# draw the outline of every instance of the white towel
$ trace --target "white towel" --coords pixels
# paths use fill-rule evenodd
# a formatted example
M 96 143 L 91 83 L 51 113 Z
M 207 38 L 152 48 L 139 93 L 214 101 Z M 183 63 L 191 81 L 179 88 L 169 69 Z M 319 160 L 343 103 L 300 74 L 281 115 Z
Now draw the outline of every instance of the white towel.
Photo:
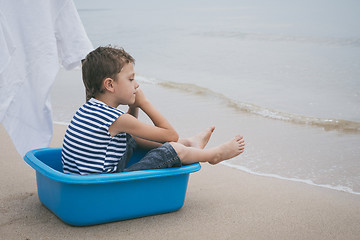
M 0 47 L 1 51 L 0 58 L 0 120 L 10 136 L 18 152 L 23 157 L 27 151 L 37 148 L 48 147 L 52 137 L 52 119 L 49 93 L 61 63 L 68 70 L 80 64 L 80 62 L 93 48 L 86 34 L 74 4 L 71 0 L 36 0 L 32 1 L 20 0 L 12 1 L 0 0 Z

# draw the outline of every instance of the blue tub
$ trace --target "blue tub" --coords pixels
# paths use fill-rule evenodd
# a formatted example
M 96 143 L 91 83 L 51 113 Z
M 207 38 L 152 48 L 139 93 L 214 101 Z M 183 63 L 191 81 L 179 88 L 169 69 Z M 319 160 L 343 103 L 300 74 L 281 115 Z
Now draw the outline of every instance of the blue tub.
M 36 176 L 39 200 L 57 216 L 67 224 L 78 226 L 91 225 L 134 218 L 151 215 L 175 211 L 181 208 L 184 203 L 188 180 L 190 173 L 198 171 L 201 167 L 198 163 L 177 168 L 139 171 L 98 175 L 91 175 L 81 176 L 64 174 L 62 171 L 61 154 L 62 148 L 46 148 L 29 151 L 24 158 L 27 163 L 36 170 Z M 129 165 L 139 160 L 146 152 L 143 150 L 137 150 L 131 160 Z

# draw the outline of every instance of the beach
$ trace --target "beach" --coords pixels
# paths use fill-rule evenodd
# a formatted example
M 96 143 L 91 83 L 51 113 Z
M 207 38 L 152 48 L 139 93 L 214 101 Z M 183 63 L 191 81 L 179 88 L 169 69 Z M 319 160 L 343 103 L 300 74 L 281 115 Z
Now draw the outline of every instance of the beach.
M 360 196 L 353 194 L 301 183 L 254 175 L 220 165 L 212 166 L 204 164 L 199 172 L 191 174 L 184 206 L 176 212 L 86 227 L 73 227 L 65 224 L 40 203 L 37 195 L 35 171 L 19 156 L 5 130 L 1 125 L 0 130 L 0 176 L 1 180 L 0 199 L 0 231 L 2 239 L 181 239 L 357 239 L 360 235 Z M 52 147 L 60 147 L 66 126 L 55 124 Z
M 243 0 L 185 1 L 178 3 L 161 0 L 128 2 L 109 0 L 74 0 L 75 4 L 86 31 L 94 47 L 110 45 L 122 47 L 135 58 L 135 78 L 146 96 L 174 127 L 181 137 L 190 137 L 214 124 L 216 128 L 207 146 L 214 147 L 241 133 L 247 145 L 243 154 L 214 166 L 203 164 L 199 172 L 191 174 L 184 206 L 176 212 L 86 227 L 75 227 L 65 224 L 40 203 L 37 194 L 35 172 L 16 151 L 10 138 L 0 124 L 0 239 L 359 239 L 360 233 L 360 58 L 360 3 L 354 0 L 304 1 L 295 3 L 281 0 L 275 2 Z M 50 93 L 54 129 L 51 147 L 61 147 L 65 130 L 75 112 L 86 101 L 80 66 L 70 71 L 60 68 Z M 150 119 L 140 112 L 139 120 L 151 123 Z M 120 110 L 127 111 L 127 106 L 119 106 Z

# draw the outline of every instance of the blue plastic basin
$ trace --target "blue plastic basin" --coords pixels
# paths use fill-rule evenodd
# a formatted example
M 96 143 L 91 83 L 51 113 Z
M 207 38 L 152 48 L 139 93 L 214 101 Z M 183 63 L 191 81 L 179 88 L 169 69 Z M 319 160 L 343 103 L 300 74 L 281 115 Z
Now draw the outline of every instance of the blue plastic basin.
M 40 201 L 57 216 L 67 224 L 79 226 L 98 224 L 175 211 L 181 208 L 184 203 L 188 181 L 189 173 L 195 172 L 201 169 L 200 163 L 174 168 L 138 171 L 122 173 L 101 174 L 81 176 L 65 174 L 62 171 L 61 154 L 62 148 L 45 148 L 30 151 L 25 155 L 24 159 L 30 166 L 36 170 L 36 175 L 38 194 Z M 129 165 L 139 160 L 146 152 L 143 150 L 139 150 L 134 153 Z

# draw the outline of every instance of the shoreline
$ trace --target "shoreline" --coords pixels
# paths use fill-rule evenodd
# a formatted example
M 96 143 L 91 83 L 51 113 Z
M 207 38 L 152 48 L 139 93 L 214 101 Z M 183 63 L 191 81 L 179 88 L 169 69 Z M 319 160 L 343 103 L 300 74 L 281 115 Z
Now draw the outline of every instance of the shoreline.
M 357 239 L 360 234 L 360 196 L 301 183 L 254 175 L 226 167 L 221 165 L 213 166 L 202 164 L 202 168 L 198 173 L 191 174 L 184 206 L 176 212 L 87 227 L 72 227 L 64 223 L 42 205 L 38 199 L 36 186 L 35 171 L 23 161 L 17 153 L 2 125 L 0 131 L 1 154 L 0 159 L 1 173 L 0 214 L 0 230 L 4 239 L 97 239 L 106 234 L 108 239 L 182 239 L 186 238 L 201 239 Z M 55 124 L 53 141 L 51 147 L 60 147 L 66 127 Z

